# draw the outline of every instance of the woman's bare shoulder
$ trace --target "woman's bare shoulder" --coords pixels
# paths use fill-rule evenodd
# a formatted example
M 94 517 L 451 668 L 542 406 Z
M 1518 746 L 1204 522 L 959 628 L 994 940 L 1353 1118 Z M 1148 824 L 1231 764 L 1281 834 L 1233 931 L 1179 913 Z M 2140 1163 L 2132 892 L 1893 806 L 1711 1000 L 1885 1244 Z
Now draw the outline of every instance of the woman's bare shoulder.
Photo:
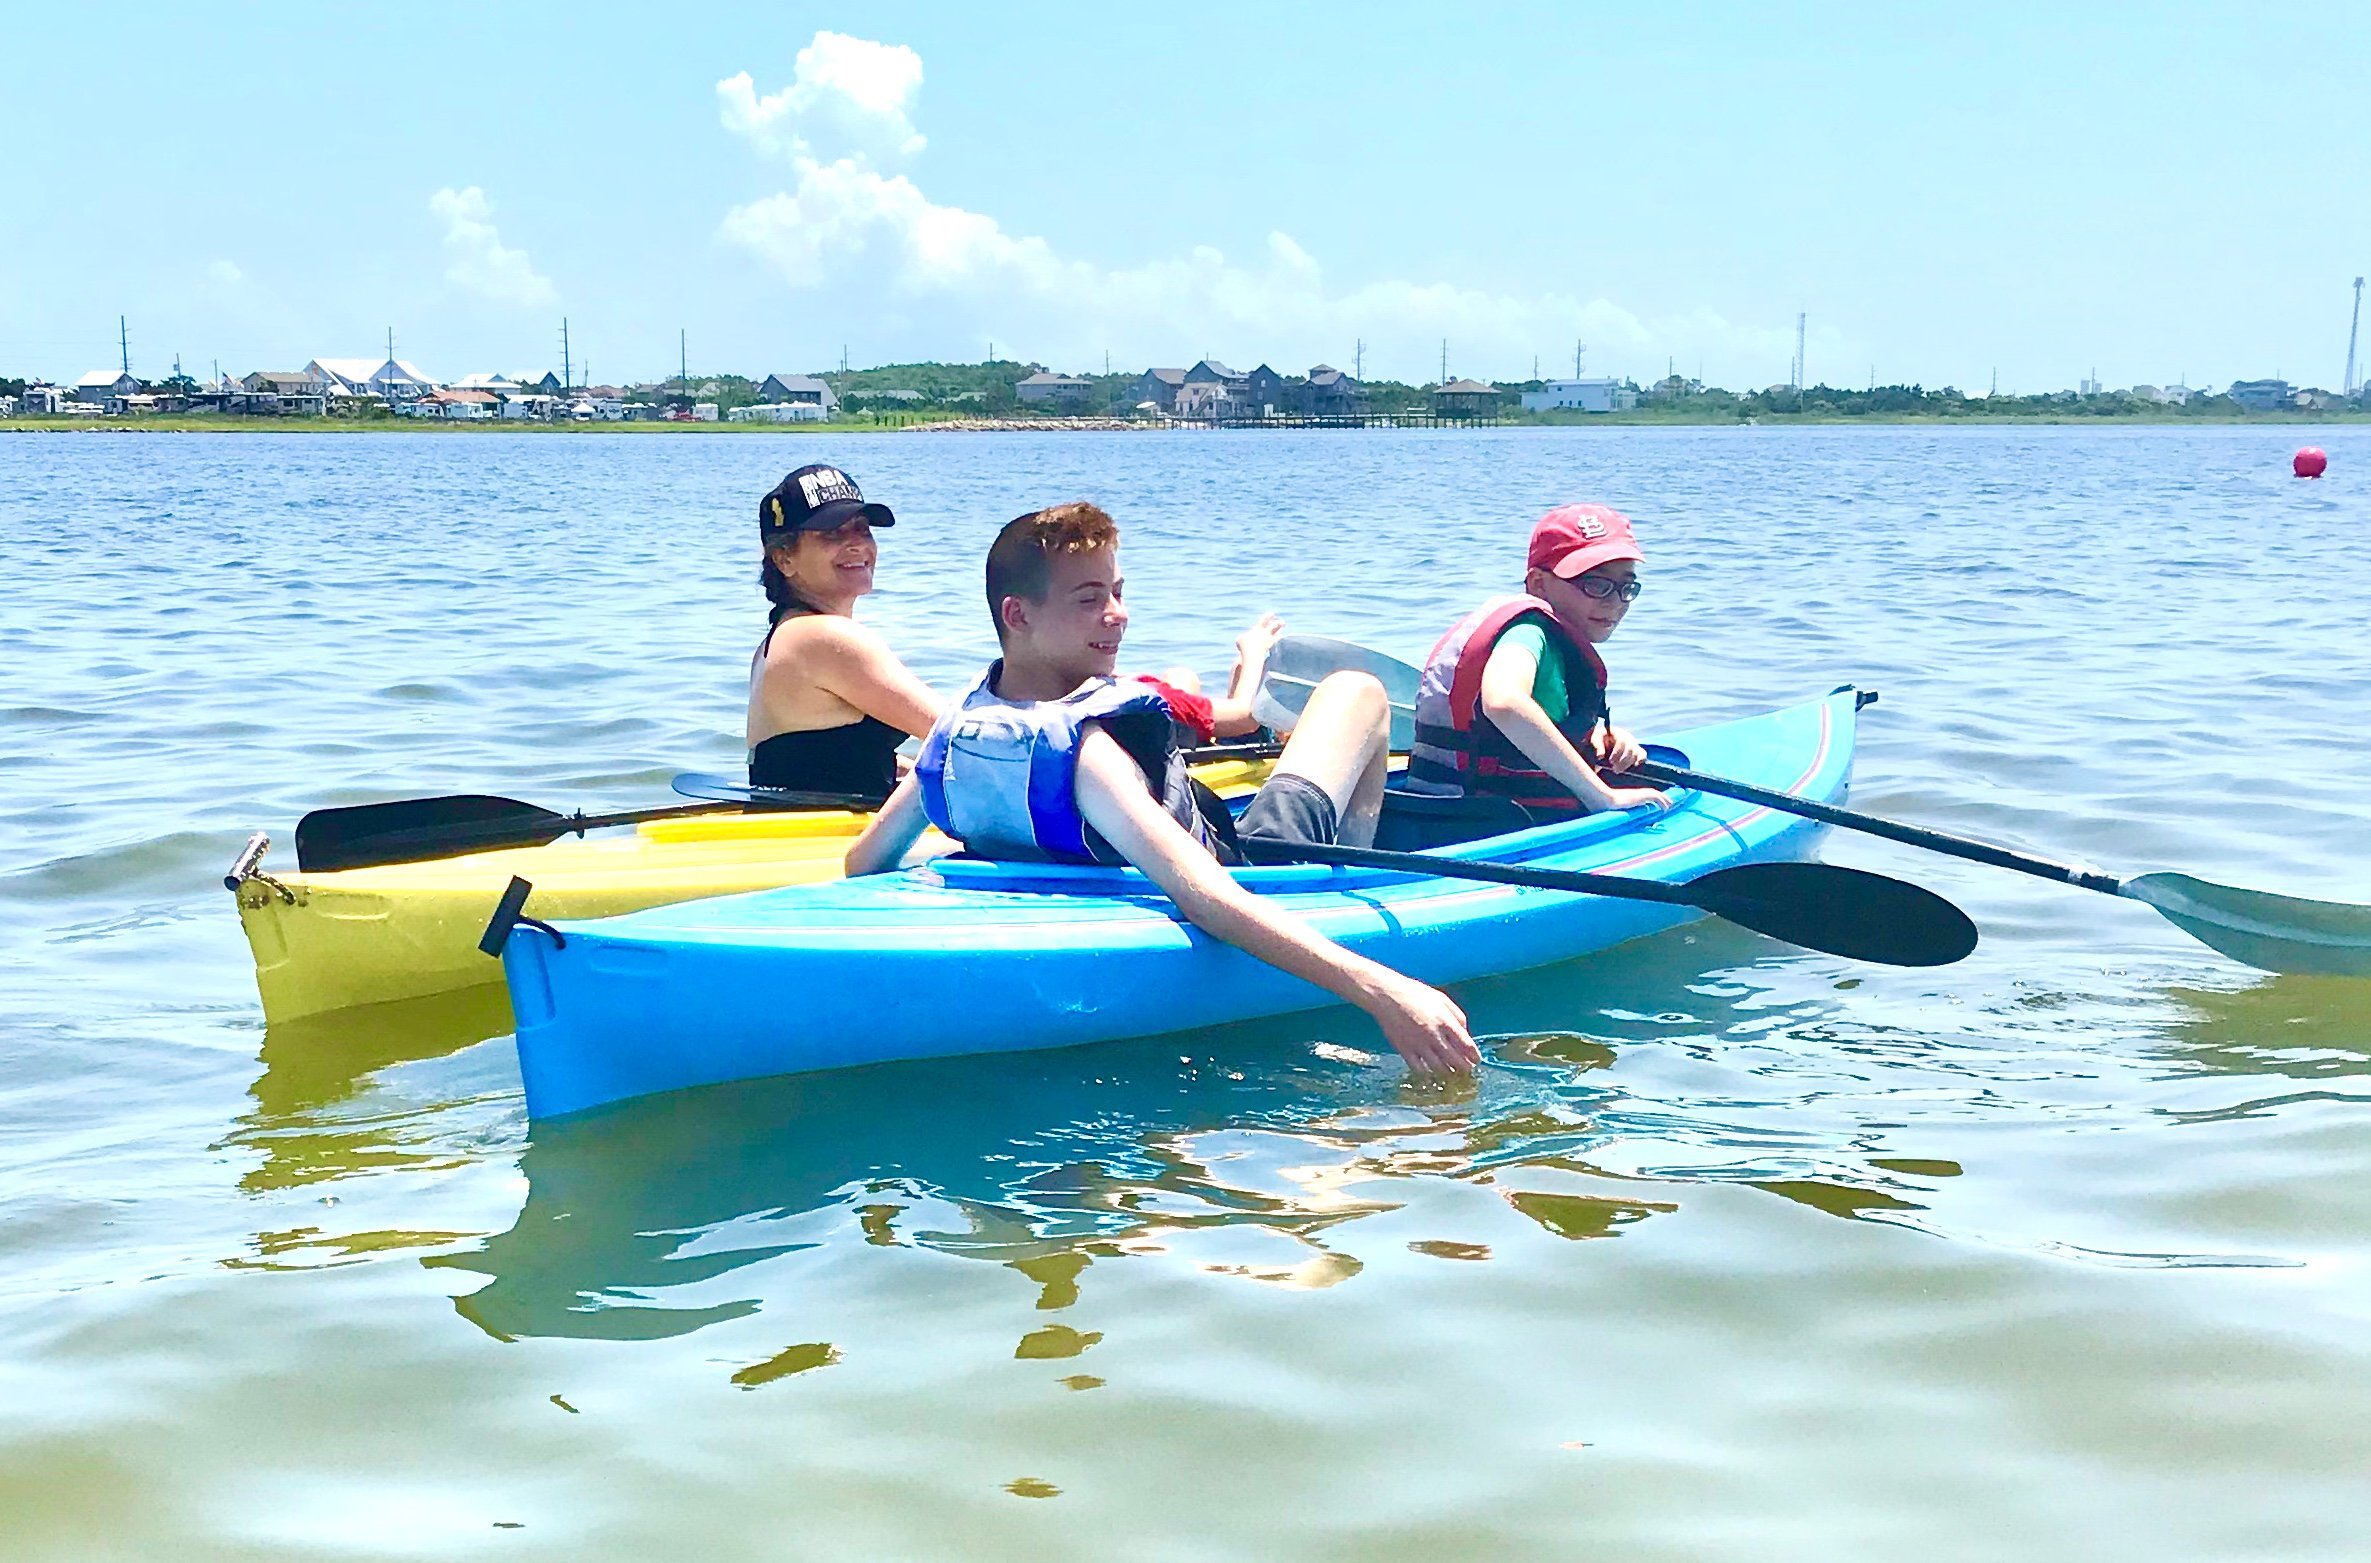
M 840 615 L 816 613 L 787 618 L 774 628 L 768 647 L 770 654 L 789 649 L 804 653 L 884 649 L 887 644 L 878 632 L 850 617 Z

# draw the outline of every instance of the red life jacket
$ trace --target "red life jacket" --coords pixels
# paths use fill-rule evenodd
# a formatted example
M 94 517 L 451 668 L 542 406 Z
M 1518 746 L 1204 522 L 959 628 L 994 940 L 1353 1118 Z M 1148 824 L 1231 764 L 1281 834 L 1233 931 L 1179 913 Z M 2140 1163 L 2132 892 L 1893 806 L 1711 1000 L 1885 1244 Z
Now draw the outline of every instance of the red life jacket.
M 1605 666 L 1593 648 L 1566 629 L 1543 601 L 1526 595 L 1495 598 L 1455 623 L 1434 647 L 1421 674 L 1407 779 L 1413 789 L 1437 795 L 1481 793 L 1507 797 L 1536 812 L 1581 812 L 1582 803 L 1553 777 L 1538 769 L 1480 708 L 1484 672 L 1497 641 L 1515 625 L 1536 621 L 1547 628 L 1548 655 L 1561 657 L 1571 709 L 1558 728 L 1585 760 L 1594 760 L 1594 730 L 1607 719 Z

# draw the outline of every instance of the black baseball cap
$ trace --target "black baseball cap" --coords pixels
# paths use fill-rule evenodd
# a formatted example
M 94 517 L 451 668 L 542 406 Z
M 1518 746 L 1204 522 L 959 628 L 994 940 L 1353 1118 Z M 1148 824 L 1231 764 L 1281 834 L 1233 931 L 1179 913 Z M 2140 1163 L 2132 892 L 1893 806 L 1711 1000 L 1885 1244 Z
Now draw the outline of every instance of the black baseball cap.
M 770 540 L 804 530 L 828 531 L 861 517 L 877 528 L 895 525 L 894 515 L 887 506 L 865 501 L 856 483 L 837 467 L 815 463 L 792 471 L 758 503 L 762 536 Z

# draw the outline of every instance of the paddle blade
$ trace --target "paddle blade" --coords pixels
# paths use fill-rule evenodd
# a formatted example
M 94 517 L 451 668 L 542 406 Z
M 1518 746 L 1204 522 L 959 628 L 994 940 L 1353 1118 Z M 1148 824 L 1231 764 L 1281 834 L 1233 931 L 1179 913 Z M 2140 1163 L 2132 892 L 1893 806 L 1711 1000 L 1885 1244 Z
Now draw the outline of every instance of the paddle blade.
M 2175 872 L 2158 872 L 2124 882 L 2119 893 L 2150 906 L 2207 946 L 2247 965 L 2274 972 L 2371 978 L 2371 907 L 2280 895 L 2220 885 Z
M 1913 967 L 1939 966 L 1958 962 L 1974 950 L 1979 936 L 1973 923 L 1956 905 L 1930 890 L 1889 876 L 1817 862 L 1754 863 L 1716 870 L 1687 881 L 1684 887 L 1694 905 L 1743 926 L 1801 947 L 1875 963 Z
M 1404 662 L 1346 641 L 1320 636 L 1286 635 L 1275 644 L 1253 705 L 1253 715 L 1266 725 L 1287 732 L 1296 723 L 1316 685 L 1334 672 L 1353 671 L 1373 674 L 1383 685 L 1392 709 L 1390 746 L 1394 752 L 1405 752 L 1412 742 L 1419 671 Z
M 474 842 L 479 836 L 513 827 L 522 834 L 517 845 L 552 839 L 568 827 L 560 814 L 515 800 L 483 795 L 451 795 L 315 810 L 300 819 L 294 835 L 300 871 L 319 872 L 374 866 L 435 856 L 438 834 L 451 831 Z M 548 834 L 537 836 L 548 825 Z

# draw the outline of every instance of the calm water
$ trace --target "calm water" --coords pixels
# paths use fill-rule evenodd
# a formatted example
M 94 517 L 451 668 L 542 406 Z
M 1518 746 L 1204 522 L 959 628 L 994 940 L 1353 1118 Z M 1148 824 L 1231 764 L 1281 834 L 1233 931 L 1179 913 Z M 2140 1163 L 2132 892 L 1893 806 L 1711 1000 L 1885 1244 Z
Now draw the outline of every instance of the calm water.
M 1960 900 L 1986 930 L 1978 956 L 1944 972 L 1869 971 L 1708 926 L 1462 994 L 1491 1043 L 1470 1093 L 1414 1094 L 1349 1013 L 1097 1049 L 779 1081 L 652 1102 L 575 1129 L 528 1130 L 500 1014 L 480 998 L 266 1032 L 222 871 L 246 833 L 322 804 L 454 789 L 623 807 L 658 800 L 672 771 L 737 763 L 745 660 L 761 625 L 750 511 L 788 466 L 834 455 L 900 514 L 867 615 L 944 687 L 989 654 L 976 561 L 1006 516 L 1082 494 L 1121 517 L 1141 657 L 1223 672 L 1233 631 L 1263 608 L 1412 657 L 1470 599 L 1513 582 L 1526 522 L 1554 501 L 1604 498 L 1640 521 L 1653 585 L 1613 648 L 1616 711 L 1643 730 L 1746 712 L 1852 680 L 1875 687 L 1855 794 L 1863 806 L 2104 863 L 2371 901 L 2371 432 L 2322 431 L 2334 477 L 2290 480 L 2295 431 L 1873 429 L 1088 436 L 0 437 L 0 1554 L 12 1558 L 2000 1558 L 2371 1558 L 2371 985 L 2265 977 L 2221 961 L 2139 908 L 1848 838 L 1830 858 L 1908 873 Z

